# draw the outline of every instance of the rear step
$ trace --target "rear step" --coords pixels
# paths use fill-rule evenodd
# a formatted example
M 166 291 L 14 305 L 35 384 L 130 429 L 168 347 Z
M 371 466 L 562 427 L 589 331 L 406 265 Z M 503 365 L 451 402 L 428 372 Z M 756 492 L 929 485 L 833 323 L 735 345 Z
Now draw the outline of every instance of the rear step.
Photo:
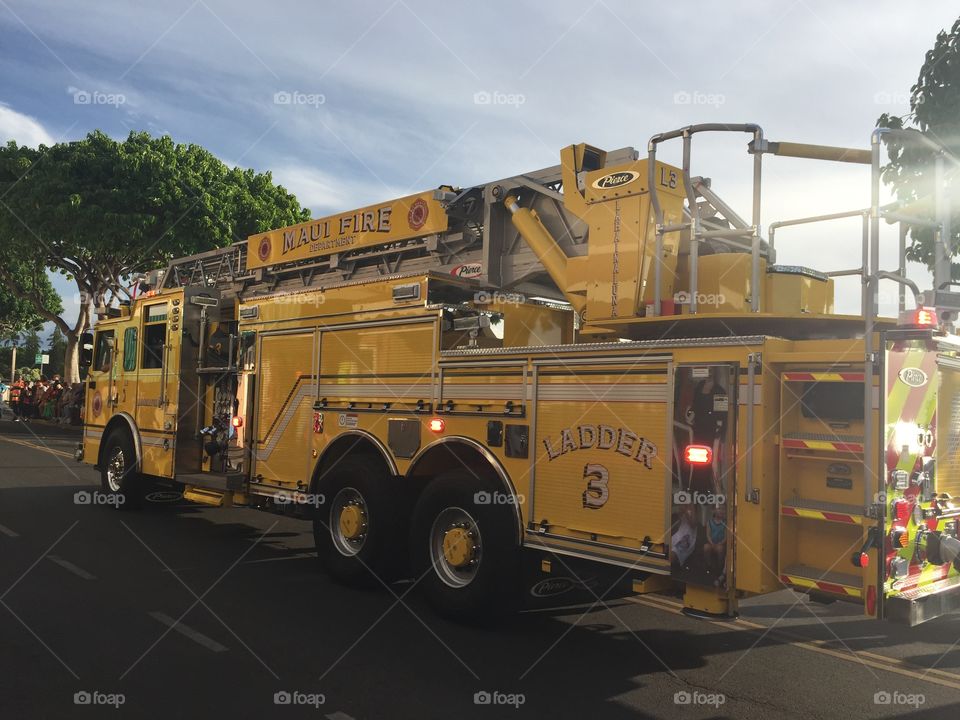
M 196 503 L 217 507 L 223 506 L 225 501 L 225 493 L 213 490 L 193 487 L 185 491 L 183 496 L 185 500 Z
M 176 480 L 187 486 L 217 490 L 222 492 L 233 491 L 240 491 L 244 489 L 245 477 L 243 473 L 209 473 L 177 474 Z
M 951 577 L 932 583 L 924 588 L 904 591 L 897 596 L 886 599 L 885 615 L 888 620 L 913 626 L 947 613 L 960 609 L 960 578 Z
M 867 518 L 863 515 L 863 506 L 797 498 L 793 498 L 783 502 L 781 509 L 782 515 L 849 524 L 863 525 Z
M 833 571 L 826 571 L 800 564 L 795 564 L 783 568 L 780 579 L 785 584 L 847 597 L 858 598 L 862 597 L 862 579 L 855 575 Z

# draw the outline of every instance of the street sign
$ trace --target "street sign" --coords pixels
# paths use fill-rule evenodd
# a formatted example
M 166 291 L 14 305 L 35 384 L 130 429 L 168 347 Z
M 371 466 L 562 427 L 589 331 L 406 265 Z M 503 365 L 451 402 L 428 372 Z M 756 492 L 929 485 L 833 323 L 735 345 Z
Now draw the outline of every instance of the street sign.
M 46 365 L 50 364 L 50 356 L 47 354 L 43 354 L 41 357 L 41 364 Z
M 35 364 L 39 366 L 42 362 L 42 358 L 43 358 L 42 354 L 38 353 L 35 357 Z

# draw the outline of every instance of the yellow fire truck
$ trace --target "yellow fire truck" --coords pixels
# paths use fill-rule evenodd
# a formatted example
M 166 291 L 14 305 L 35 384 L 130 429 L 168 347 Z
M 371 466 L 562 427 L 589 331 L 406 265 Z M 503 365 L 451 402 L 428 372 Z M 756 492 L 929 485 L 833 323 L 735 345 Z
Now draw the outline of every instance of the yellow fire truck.
M 178 483 L 191 502 L 296 513 L 312 520 L 319 560 L 336 579 L 359 585 L 412 577 L 440 612 L 466 619 L 523 605 L 577 602 L 674 589 L 692 614 L 734 615 L 739 598 L 787 588 L 862 604 L 865 615 L 915 624 L 960 606 L 960 392 L 960 340 L 952 332 L 960 297 L 950 292 L 949 203 L 941 184 L 931 201 L 910 207 L 880 204 L 881 129 L 866 150 L 768 141 L 759 126 L 708 124 L 654 135 L 643 158 L 630 147 L 608 152 L 582 143 L 562 149 L 559 165 L 467 188 L 449 186 L 260 234 L 227 248 L 181 259 L 147 277 L 137 298 L 116 308 L 103 308 L 83 351 L 89 368 L 83 441 L 76 458 L 99 467 L 105 493 L 124 496 L 119 507 L 133 508 L 156 482 Z M 765 154 L 872 166 L 872 206 L 823 216 L 787 219 L 760 227 L 761 169 Z M 746 137 L 753 170 L 752 213 L 744 219 L 716 193 L 709 178 L 690 174 L 693 138 L 721 131 Z M 785 228 L 859 217 L 860 267 L 832 269 L 777 264 L 774 240 Z M 937 267 L 932 291 L 921 292 L 905 275 L 907 229 L 922 226 L 937 232 Z M 834 279 L 845 275 L 862 280 L 861 314 L 834 312 Z M 899 226 L 899 268 L 880 270 L 880 236 Z M 899 318 L 878 317 L 880 282 L 899 293 Z M 939 175 L 953 158 L 916 133 L 897 132 L 898 142 L 926 142 Z M 657 154 L 671 140 L 681 144 L 682 165 L 665 165 Z

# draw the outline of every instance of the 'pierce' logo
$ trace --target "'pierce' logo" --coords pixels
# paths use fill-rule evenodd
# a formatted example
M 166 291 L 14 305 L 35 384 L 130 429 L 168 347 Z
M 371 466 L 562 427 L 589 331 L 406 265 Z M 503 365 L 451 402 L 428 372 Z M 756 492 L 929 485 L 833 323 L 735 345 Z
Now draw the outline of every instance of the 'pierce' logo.
M 910 387 L 916 388 L 924 386 L 928 380 L 927 374 L 919 368 L 904 368 L 899 371 L 898 376 L 901 381 Z
M 635 171 L 619 171 L 599 178 L 593 182 L 593 187 L 599 189 L 611 189 L 618 188 L 637 180 L 641 175 Z

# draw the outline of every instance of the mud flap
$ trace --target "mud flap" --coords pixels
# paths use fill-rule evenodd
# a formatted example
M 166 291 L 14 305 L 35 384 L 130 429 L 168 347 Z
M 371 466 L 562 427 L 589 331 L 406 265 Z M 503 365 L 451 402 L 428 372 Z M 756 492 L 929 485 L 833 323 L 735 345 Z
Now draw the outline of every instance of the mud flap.
M 671 582 L 668 576 L 652 573 L 648 571 L 526 548 L 524 555 L 524 581 L 522 610 L 538 610 L 571 606 L 597 606 L 635 594 L 669 587 Z

